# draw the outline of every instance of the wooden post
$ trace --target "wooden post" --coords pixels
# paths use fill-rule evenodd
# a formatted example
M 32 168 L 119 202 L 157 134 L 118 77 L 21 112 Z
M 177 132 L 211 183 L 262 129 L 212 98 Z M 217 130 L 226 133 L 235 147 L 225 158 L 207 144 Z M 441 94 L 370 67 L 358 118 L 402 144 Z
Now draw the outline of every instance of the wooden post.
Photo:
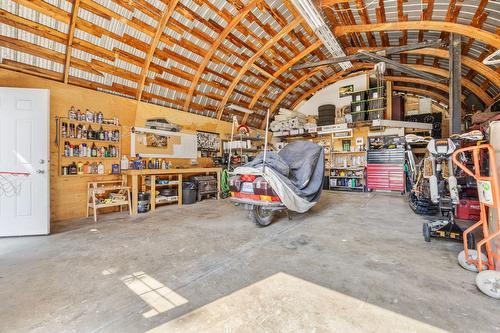
M 132 215 L 137 215 L 138 211 L 138 175 L 135 174 L 131 176 L 132 198 Z
M 392 81 L 386 81 L 386 100 L 387 98 L 386 105 L 386 115 L 385 119 L 392 120 L 392 106 L 393 85 Z
M 450 75 L 449 90 L 449 120 L 450 124 L 449 129 L 449 135 L 460 133 L 461 129 L 461 57 L 461 38 L 460 34 L 452 33 L 450 34 L 449 55 L 449 71 Z
M 156 209 L 156 177 L 155 175 L 151 175 L 150 178 L 150 186 L 151 196 L 150 194 L 151 200 L 151 211 L 155 211 Z
M 182 202 L 183 192 L 182 194 L 183 186 L 183 176 L 182 174 L 178 174 L 178 207 L 180 207 L 182 206 Z

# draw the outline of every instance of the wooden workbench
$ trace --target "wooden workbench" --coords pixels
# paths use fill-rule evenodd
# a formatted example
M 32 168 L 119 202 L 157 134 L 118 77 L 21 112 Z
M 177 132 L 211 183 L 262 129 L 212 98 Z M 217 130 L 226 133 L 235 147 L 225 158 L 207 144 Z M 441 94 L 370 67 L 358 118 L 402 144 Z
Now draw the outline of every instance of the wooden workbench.
M 204 174 L 208 175 L 214 172 L 217 176 L 217 185 L 218 189 L 217 194 L 217 199 L 220 199 L 220 192 L 221 168 L 187 168 L 183 169 L 154 169 L 132 170 L 126 170 L 122 171 L 123 182 L 131 187 L 132 195 L 132 215 L 136 215 L 138 207 L 139 177 L 150 176 L 151 188 L 150 186 L 151 194 L 151 210 L 154 211 L 156 207 L 156 176 L 177 176 L 178 185 L 177 183 L 178 191 L 178 206 L 182 207 L 182 191 L 183 175 L 190 174 L 188 175 Z

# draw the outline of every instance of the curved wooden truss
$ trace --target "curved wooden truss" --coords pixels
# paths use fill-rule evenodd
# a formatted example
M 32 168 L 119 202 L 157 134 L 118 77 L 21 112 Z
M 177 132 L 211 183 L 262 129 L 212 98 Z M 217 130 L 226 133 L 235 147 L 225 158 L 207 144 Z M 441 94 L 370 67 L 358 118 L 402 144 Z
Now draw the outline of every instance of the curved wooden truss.
M 434 82 L 418 78 L 414 78 L 402 76 L 386 76 L 385 78 L 387 81 L 412 83 L 427 86 L 431 89 L 436 89 L 446 93 L 448 93 L 449 89 L 447 85 Z M 465 96 L 463 94 L 462 96 L 462 100 L 465 100 Z
M 216 50 L 218 49 L 220 45 L 232 31 L 243 19 L 256 5 L 260 0 L 252 0 L 242 9 L 238 13 L 230 22 L 224 29 L 223 31 L 211 46 L 207 52 L 203 60 L 200 64 L 194 76 L 189 89 L 184 105 L 184 109 L 186 112 L 189 108 L 192 98 L 194 92 L 201 76 Z
M 138 84 L 137 95 L 137 99 L 141 100 L 142 95 L 146 77 L 148 73 L 150 65 L 159 42 L 162 35 L 177 5 L 178 0 L 171 0 L 168 5 L 168 9 L 163 13 L 159 22 L 158 27 L 152 40 L 148 51 L 146 55 L 145 62 L 144 66 L 142 67 Z
M 493 84 L 500 89 L 500 76 L 498 72 L 485 65 L 481 62 L 470 57 L 466 56 L 461 56 L 462 65 L 467 67 L 471 70 L 475 71 L 489 80 Z M 434 48 L 425 48 L 421 49 L 402 52 L 406 54 L 421 55 L 425 55 L 439 58 L 449 60 L 449 54 L 447 50 Z M 375 51 L 382 50 L 385 48 L 351 48 L 346 49 L 349 54 L 354 54 L 360 50 Z
M 261 126 L 267 107 L 274 111 L 280 106 L 293 108 L 320 89 L 353 72 L 336 72 L 334 67 L 319 68 L 309 71 L 289 71 L 290 67 L 300 61 L 322 61 L 330 55 L 288 0 L 194 0 L 186 2 L 175 0 L 96 1 L 90 0 L 76 0 L 56 2 L 21 0 L 12 0 L 17 6 L 0 5 L 0 23 L 9 27 L 0 38 L 3 56 L 0 67 L 24 72 L 84 87 L 120 94 L 124 96 L 225 120 L 234 111 L 224 111 L 226 103 L 235 103 L 256 111 L 253 115 L 233 113 L 251 126 Z M 383 0 L 366 7 L 367 0 L 322 0 L 317 2 L 346 53 L 352 54 L 360 49 L 371 50 L 423 41 L 438 32 L 445 41 L 451 31 L 462 35 L 463 87 L 488 104 L 500 95 L 500 69 L 482 65 L 482 59 L 500 47 L 500 37 L 496 20 L 488 18 L 494 12 L 491 2 L 480 0 L 468 7 L 474 14 L 460 16 L 462 7 L 452 0 L 445 17 L 438 20 L 434 7 L 434 0 L 425 0 L 419 20 L 410 21 L 406 11 L 416 0 L 398 1 L 394 11 L 386 12 Z M 447 77 L 448 51 L 444 49 L 419 49 L 391 57 L 420 70 Z M 369 64 L 353 63 L 358 70 L 369 69 Z M 398 80 L 416 80 L 400 76 Z
M 297 18 L 290 23 L 270 40 L 259 49 L 240 69 L 238 73 L 232 81 L 220 103 L 219 102 L 218 113 L 217 119 L 221 119 L 222 113 L 227 102 L 230 96 L 236 87 L 242 77 L 249 68 L 254 64 L 257 59 L 269 49 L 275 45 L 278 41 L 303 22 L 302 18 Z
M 341 36 L 348 33 L 373 32 L 399 31 L 416 30 L 429 30 L 446 32 L 450 33 L 452 32 L 481 41 L 496 48 L 500 48 L 500 36 L 472 26 L 448 22 L 426 21 L 408 21 L 404 22 L 396 22 L 372 24 L 364 24 L 345 26 L 337 26 L 333 29 L 336 36 Z
M 444 95 L 429 89 L 425 89 L 414 87 L 398 85 L 394 85 L 393 87 L 393 91 L 397 91 L 414 93 L 418 95 L 428 97 L 433 99 L 443 104 L 448 106 L 449 102 L 449 99 Z

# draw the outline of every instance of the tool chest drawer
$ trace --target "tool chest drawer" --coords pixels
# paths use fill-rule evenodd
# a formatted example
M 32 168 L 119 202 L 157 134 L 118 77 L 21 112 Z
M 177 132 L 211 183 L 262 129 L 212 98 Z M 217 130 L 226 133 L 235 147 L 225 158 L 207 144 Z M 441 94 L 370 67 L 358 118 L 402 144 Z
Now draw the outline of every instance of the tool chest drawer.
M 369 190 L 379 190 L 400 191 L 404 191 L 404 168 L 402 165 L 394 164 L 367 164 L 367 186 Z

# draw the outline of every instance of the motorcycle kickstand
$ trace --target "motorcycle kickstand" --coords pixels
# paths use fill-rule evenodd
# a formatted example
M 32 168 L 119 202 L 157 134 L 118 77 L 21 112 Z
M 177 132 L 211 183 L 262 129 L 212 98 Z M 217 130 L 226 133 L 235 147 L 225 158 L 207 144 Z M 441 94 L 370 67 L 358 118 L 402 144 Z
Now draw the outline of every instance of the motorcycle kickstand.
M 288 220 L 292 220 L 292 216 L 291 216 L 289 211 L 287 210 L 285 211 L 288 218 Z

